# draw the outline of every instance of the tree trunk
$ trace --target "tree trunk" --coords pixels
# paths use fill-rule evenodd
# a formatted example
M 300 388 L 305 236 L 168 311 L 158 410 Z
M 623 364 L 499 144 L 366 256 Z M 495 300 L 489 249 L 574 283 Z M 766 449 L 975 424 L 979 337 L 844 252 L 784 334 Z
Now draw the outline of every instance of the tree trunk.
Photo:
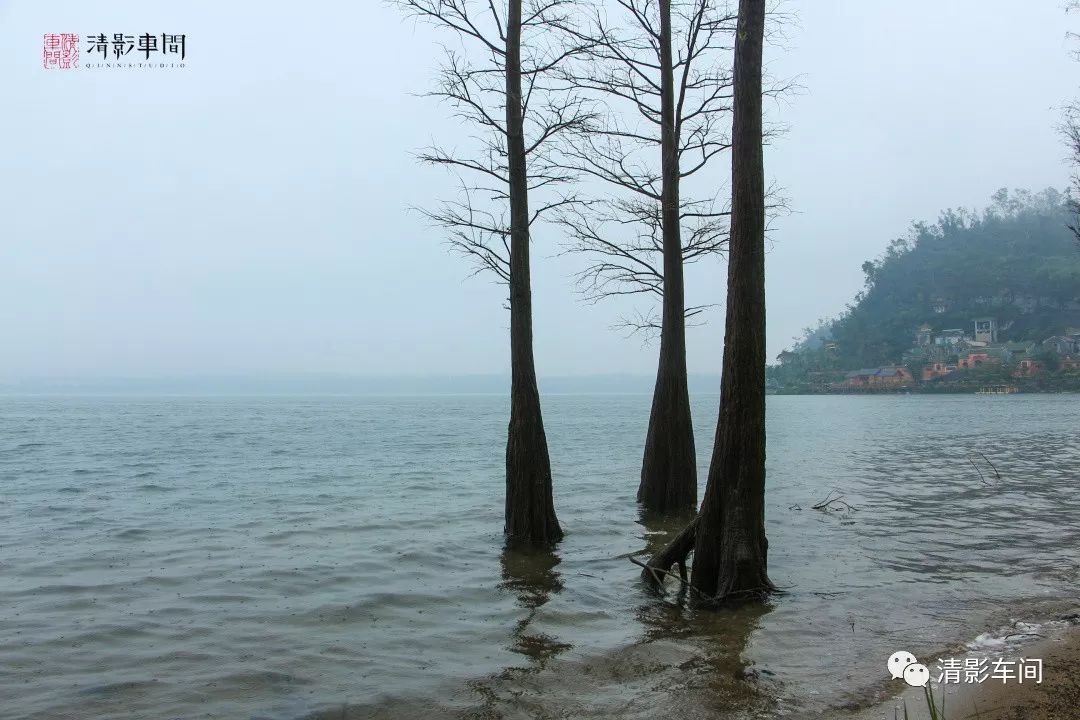
M 510 243 L 511 387 L 511 411 L 506 452 L 505 532 L 508 544 L 538 547 L 549 546 L 562 538 L 562 532 L 554 511 L 550 462 L 542 416 L 533 355 L 531 291 L 529 256 L 530 246 L 527 166 L 524 138 L 521 67 L 521 0 L 509 0 L 506 33 L 506 115 L 511 233 Z
M 679 165 L 672 49 L 670 0 L 660 0 L 661 52 L 662 183 L 661 216 L 663 252 L 663 309 L 659 361 L 637 499 L 649 513 L 674 514 L 695 507 L 697 499 L 696 457 L 687 380 L 686 357 L 684 285 L 680 224 Z
M 767 575 L 767 543 L 764 520 L 766 430 L 765 425 L 765 301 L 764 246 L 765 221 L 762 134 L 762 55 L 764 20 L 764 0 L 740 0 L 735 50 L 732 167 L 732 203 L 725 338 L 719 419 L 695 546 L 691 583 L 706 594 L 722 599 L 762 595 L 774 588 Z

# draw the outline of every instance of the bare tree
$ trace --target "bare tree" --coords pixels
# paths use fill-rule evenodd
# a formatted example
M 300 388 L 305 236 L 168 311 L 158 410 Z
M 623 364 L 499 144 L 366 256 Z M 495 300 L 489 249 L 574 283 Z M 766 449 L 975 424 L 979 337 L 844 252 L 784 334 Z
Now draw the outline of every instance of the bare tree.
M 630 335 L 641 334 L 651 338 L 662 334 L 662 320 L 656 315 L 655 304 L 663 306 L 664 288 L 663 243 L 663 222 L 660 203 L 638 198 L 609 196 L 600 198 L 580 199 L 561 208 L 557 218 L 569 237 L 568 252 L 589 257 L 586 266 L 577 273 L 578 288 L 586 302 L 592 304 L 614 297 L 644 297 L 652 301 L 620 319 L 618 326 Z M 719 210 L 713 201 L 689 201 L 684 198 L 682 202 L 682 263 L 684 267 L 710 256 L 722 254 L 726 247 L 728 223 L 726 210 Z M 707 304 L 684 306 L 684 316 L 688 324 L 712 306 Z
M 711 197 L 686 198 L 681 185 L 702 171 L 708 163 L 729 148 L 726 119 L 731 100 L 731 76 L 718 56 L 730 47 L 735 21 L 724 0 L 615 0 L 615 18 L 610 17 L 604 0 L 594 1 L 589 12 L 563 28 L 586 51 L 562 72 L 568 86 L 593 98 L 609 109 L 564 137 L 562 162 L 574 172 L 605 184 L 611 194 L 564 206 L 558 216 L 570 238 L 569 251 L 588 254 L 590 261 L 579 277 L 585 296 L 592 301 L 613 296 L 648 296 L 661 300 L 659 361 L 637 499 L 647 511 L 666 514 L 693 509 L 697 499 L 696 459 L 686 369 L 686 319 L 703 311 L 703 306 L 685 307 L 684 265 L 721 252 L 727 242 L 728 212 Z M 626 322 L 633 330 L 656 327 L 651 313 Z
M 764 510 L 766 433 L 765 418 L 766 315 L 765 296 L 765 188 L 763 164 L 762 70 L 765 0 L 740 0 L 734 69 L 735 81 L 732 164 L 732 215 L 729 248 L 725 339 L 719 416 L 709 474 L 701 509 L 691 578 L 693 585 L 708 595 L 721 598 L 761 595 L 775 589 L 768 577 Z
M 395 0 L 407 13 L 453 33 L 465 50 L 447 50 L 437 89 L 431 94 L 447 102 L 457 116 L 478 130 L 475 152 L 461 153 L 433 146 L 421 154 L 422 161 L 446 167 L 457 175 L 460 186 L 459 196 L 424 214 L 448 234 L 452 249 L 474 261 L 477 271 L 491 271 L 509 290 L 511 370 L 511 408 L 506 455 L 505 535 L 509 544 L 540 547 L 557 542 L 563 535 L 554 510 L 551 471 L 534 364 L 530 267 L 530 228 L 541 216 L 573 200 L 550 191 L 571 177 L 549 159 L 552 140 L 588 120 L 583 103 L 572 94 L 554 91 L 548 82 L 554 70 L 575 52 L 573 47 L 558 45 L 551 27 L 567 23 L 572 0 Z M 530 196 L 540 196 L 542 201 L 530 209 Z
M 719 418 L 705 494 L 699 514 L 681 533 L 651 558 L 642 574 L 644 579 L 654 583 L 675 564 L 685 579 L 687 555 L 694 554 L 690 583 L 700 595 L 715 600 L 744 599 L 765 594 L 775 589 L 767 575 L 767 542 L 764 524 L 765 456 L 765 301 L 764 268 L 766 219 L 763 157 L 762 88 L 762 56 L 765 12 L 764 0 L 740 0 L 735 48 L 732 165 L 732 209 L 729 245 L 725 338 Z
M 1061 131 L 1069 150 L 1073 167 L 1067 203 L 1073 217 L 1073 222 L 1068 226 L 1079 243 L 1080 241 L 1080 103 L 1074 103 L 1066 108 L 1064 121 L 1061 126 Z
M 1073 233 L 1078 242 L 1080 242 L 1080 101 L 1076 101 L 1066 107 L 1063 122 L 1060 128 L 1062 135 L 1066 142 L 1070 153 L 1074 171 L 1070 179 L 1068 206 L 1074 217 L 1073 223 L 1068 226 Z M 1080 10 L 1080 0 L 1070 0 L 1066 6 L 1066 12 L 1072 12 Z M 1076 33 L 1068 33 L 1069 37 L 1074 40 L 1079 39 Z M 1075 56 L 1080 60 L 1080 51 L 1076 51 Z

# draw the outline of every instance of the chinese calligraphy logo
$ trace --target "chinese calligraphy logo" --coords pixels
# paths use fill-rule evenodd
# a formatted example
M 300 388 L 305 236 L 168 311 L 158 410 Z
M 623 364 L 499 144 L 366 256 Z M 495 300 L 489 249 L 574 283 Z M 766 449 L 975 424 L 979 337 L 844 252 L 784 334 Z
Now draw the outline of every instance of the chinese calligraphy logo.
M 47 69 L 71 69 L 77 67 L 79 56 L 79 38 L 77 34 L 71 33 L 48 33 L 43 35 L 43 66 Z
M 187 53 L 187 34 L 162 33 L 158 34 L 93 33 L 81 38 L 86 44 L 82 49 L 84 68 L 159 68 L 184 67 Z M 43 35 L 43 66 L 47 69 L 73 69 L 80 66 L 80 35 L 73 33 L 48 33 Z
M 99 52 L 103 58 L 111 57 L 118 60 L 126 56 L 133 51 L 144 54 L 144 60 L 149 60 L 151 55 L 159 53 L 164 56 L 178 55 L 181 60 L 186 59 L 186 34 L 168 34 L 154 35 L 147 33 L 138 36 L 121 33 L 115 33 L 108 37 L 104 32 L 86 36 L 87 52 L 91 55 Z

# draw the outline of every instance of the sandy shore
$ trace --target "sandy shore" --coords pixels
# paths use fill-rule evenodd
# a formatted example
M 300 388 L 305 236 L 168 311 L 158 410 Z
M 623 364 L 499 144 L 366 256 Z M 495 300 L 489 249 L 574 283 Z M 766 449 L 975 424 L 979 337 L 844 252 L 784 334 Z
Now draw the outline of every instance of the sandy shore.
M 1040 658 L 1044 661 L 1042 683 L 988 680 L 979 684 L 945 685 L 944 719 L 950 720 L 1080 720 L 1080 626 L 1073 624 L 1049 629 L 1045 637 L 1003 654 L 1007 658 Z M 893 720 L 904 718 L 905 703 L 911 720 L 930 720 L 923 689 L 907 687 L 905 691 L 874 707 L 851 715 L 852 720 Z M 934 693 L 940 702 L 941 688 L 935 685 Z M 994 652 L 972 654 L 997 657 Z

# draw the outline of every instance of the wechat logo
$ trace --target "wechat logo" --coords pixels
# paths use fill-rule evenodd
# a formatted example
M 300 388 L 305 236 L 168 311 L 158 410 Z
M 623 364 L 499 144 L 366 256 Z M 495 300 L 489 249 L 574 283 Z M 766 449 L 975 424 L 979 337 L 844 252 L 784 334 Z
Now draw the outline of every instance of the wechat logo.
M 916 687 L 924 687 L 929 682 L 930 676 L 928 668 L 918 662 L 914 655 L 906 651 L 897 651 L 890 656 L 887 662 L 888 671 L 893 679 L 903 678 L 907 684 Z

